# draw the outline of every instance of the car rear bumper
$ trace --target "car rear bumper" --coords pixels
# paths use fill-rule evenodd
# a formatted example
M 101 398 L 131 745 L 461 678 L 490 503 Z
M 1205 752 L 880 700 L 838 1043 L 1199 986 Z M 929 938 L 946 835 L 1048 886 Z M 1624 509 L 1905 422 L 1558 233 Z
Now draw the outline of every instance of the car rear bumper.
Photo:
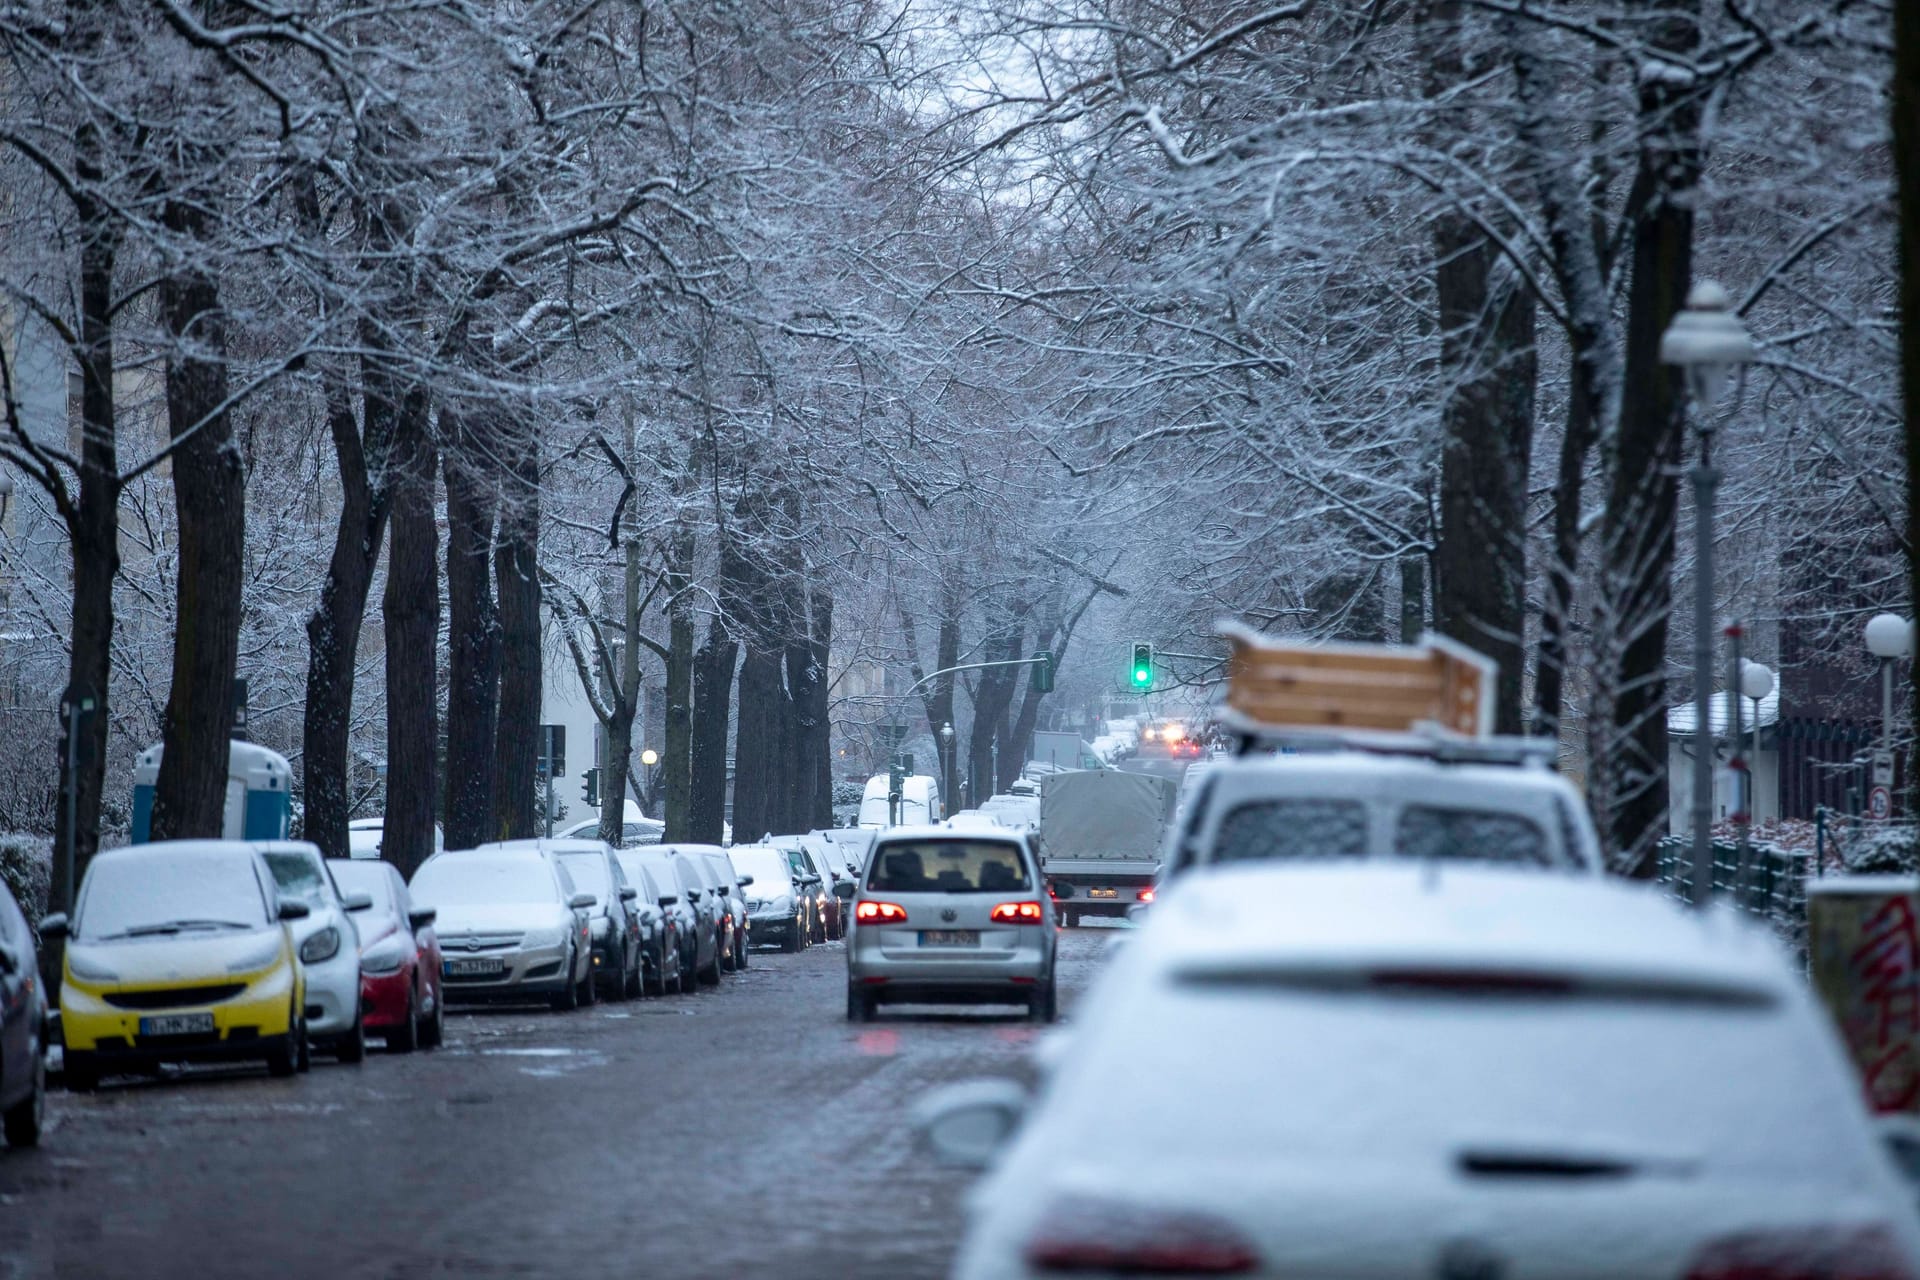
M 860 984 L 911 986 L 932 990 L 975 987 L 1029 987 L 1051 976 L 1054 954 L 1037 938 L 1016 948 L 939 951 L 932 954 L 914 954 L 907 948 L 883 947 L 875 929 L 868 929 L 854 935 L 856 941 L 849 951 L 848 968 L 849 982 Z M 1032 927 L 1037 936 L 1041 928 Z

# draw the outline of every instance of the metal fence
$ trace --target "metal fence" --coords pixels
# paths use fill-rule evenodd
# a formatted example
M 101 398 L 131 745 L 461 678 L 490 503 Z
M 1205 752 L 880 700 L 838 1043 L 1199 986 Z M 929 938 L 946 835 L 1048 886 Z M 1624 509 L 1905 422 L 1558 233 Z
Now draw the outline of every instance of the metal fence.
M 1806 885 L 1815 868 L 1814 852 L 1785 850 L 1769 845 L 1751 846 L 1743 860 L 1742 847 L 1737 842 L 1717 840 L 1712 844 L 1712 887 L 1717 897 L 1768 923 L 1785 944 L 1804 962 L 1806 938 Z M 1681 835 L 1663 840 L 1657 850 L 1655 878 L 1683 902 L 1692 901 L 1693 869 L 1691 840 Z

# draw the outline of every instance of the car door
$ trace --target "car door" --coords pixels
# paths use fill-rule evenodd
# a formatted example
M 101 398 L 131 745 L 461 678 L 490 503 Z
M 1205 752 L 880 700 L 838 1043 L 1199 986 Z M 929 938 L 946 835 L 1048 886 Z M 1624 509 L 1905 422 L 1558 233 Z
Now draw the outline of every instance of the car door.
M 696 924 L 696 967 L 704 968 L 718 947 L 718 920 L 721 906 L 688 855 L 677 854 L 672 856 L 672 864 L 680 885 L 681 896 L 694 905 Z
M 637 955 L 642 945 L 641 909 L 638 901 L 629 901 L 624 891 L 634 887 L 636 900 L 642 891 L 628 879 L 618 859 L 609 852 L 606 856 L 614 891 L 615 907 L 618 913 L 616 917 L 627 934 L 629 952 Z

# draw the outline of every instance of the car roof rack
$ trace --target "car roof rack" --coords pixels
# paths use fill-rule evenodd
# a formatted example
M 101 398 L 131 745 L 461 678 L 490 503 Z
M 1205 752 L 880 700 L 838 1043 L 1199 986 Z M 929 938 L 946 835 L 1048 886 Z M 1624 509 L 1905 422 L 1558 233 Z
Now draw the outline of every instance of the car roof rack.
M 1286 752 L 1347 750 L 1430 759 L 1443 762 L 1548 766 L 1558 749 L 1553 740 L 1491 735 L 1498 666 L 1493 660 L 1444 636 L 1427 633 L 1418 645 L 1313 643 L 1267 636 L 1230 620 L 1217 625 L 1231 646 L 1225 697 L 1217 721 L 1234 739 L 1236 756 L 1268 748 Z

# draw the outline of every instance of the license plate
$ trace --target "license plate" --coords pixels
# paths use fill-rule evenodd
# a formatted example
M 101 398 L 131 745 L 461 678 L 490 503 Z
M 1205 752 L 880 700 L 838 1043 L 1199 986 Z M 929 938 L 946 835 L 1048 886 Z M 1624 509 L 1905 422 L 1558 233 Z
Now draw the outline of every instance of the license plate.
M 1113 888 L 1105 888 L 1095 887 L 1089 889 L 1089 897 L 1096 898 L 1106 898 L 1111 899 L 1117 897 L 1117 890 Z
M 139 1020 L 139 1033 L 143 1036 L 166 1036 L 210 1032 L 215 1029 L 214 1016 L 211 1012 L 144 1017 Z
M 443 965 L 444 976 L 461 977 L 499 975 L 505 972 L 505 960 L 498 958 L 460 958 L 444 960 Z
M 920 946 L 947 946 L 978 947 L 980 939 L 978 930 L 949 930 L 947 931 L 922 931 L 920 935 Z

